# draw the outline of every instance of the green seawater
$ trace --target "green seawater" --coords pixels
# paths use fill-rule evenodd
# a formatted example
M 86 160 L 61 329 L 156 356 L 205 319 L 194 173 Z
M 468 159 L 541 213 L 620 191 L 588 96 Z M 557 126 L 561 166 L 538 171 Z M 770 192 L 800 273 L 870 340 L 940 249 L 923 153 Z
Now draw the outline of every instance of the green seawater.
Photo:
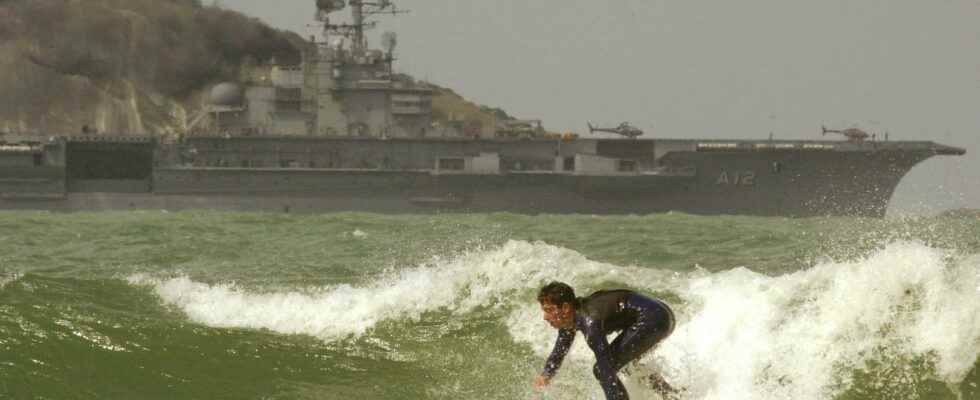
M 641 382 L 644 371 L 657 369 L 683 391 L 682 399 L 980 399 L 980 220 L 935 217 L 911 219 L 708 217 L 672 213 L 646 216 L 581 216 L 488 214 L 386 215 L 351 213 L 308 215 L 253 213 L 143 211 L 90 213 L 0 212 L 0 399 L 602 399 L 602 394 L 591 372 L 594 357 L 580 338 L 551 386 L 539 393 L 530 385 L 551 348 L 556 333 L 542 319 L 534 299 L 538 287 L 552 280 L 567 281 L 582 295 L 601 288 L 628 287 L 663 299 L 674 307 L 680 322 L 672 336 L 623 376 L 635 399 L 658 398 Z

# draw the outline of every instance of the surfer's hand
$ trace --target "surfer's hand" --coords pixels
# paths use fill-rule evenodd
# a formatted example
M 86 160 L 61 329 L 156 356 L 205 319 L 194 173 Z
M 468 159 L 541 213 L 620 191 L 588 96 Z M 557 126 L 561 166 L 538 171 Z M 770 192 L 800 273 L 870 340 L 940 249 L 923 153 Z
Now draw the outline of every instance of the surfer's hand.
M 536 389 L 541 389 L 548 385 L 550 382 L 550 378 L 549 378 L 544 375 L 539 375 L 535 378 L 534 385 Z

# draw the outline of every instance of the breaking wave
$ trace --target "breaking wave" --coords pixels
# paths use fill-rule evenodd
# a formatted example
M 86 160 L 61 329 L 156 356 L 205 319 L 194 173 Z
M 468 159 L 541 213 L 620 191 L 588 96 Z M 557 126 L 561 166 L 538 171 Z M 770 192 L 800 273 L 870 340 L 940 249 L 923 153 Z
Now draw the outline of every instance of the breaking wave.
M 424 313 L 443 310 L 458 315 L 490 308 L 502 311 L 509 336 L 519 346 L 529 346 L 542 361 L 554 341 L 554 333 L 542 321 L 533 295 L 544 282 L 566 280 L 582 294 L 597 288 L 623 285 L 680 299 L 674 306 L 680 320 L 674 334 L 642 362 L 662 370 L 670 381 L 687 388 L 686 399 L 831 399 L 865 379 L 864 385 L 900 385 L 905 392 L 916 390 L 915 382 L 930 378 L 955 386 L 973 369 L 980 354 L 980 256 L 956 254 L 913 242 L 894 242 L 859 260 L 840 262 L 827 261 L 795 273 L 772 277 L 741 267 L 718 273 L 699 271 L 682 273 L 590 261 L 575 251 L 538 242 L 511 241 L 496 249 L 475 251 L 393 273 L 364 286 L 346 285 L 268 293 L 253 293 L 230 284 L 205 284 L 183 277 L 160 279 L 139 275 L 128 278 L 132 284 L 149 285 L 165 304 L 176 306 L 193 321 L 213 327 L 263 328 L 286 334 L 306 334 L 328 341 L 363 335 L 384 320 L 419 320 Z M 562 373 L 587 378 L 582 385 L 556 386 L 550 398 L 576 398 L 598 386 L 591 379 L 592 353 L 578 340 Z
M 672 336 L 653 354 L 648 354 L 645 363 L 657 365 L 674 384 L 687 388 L 686 399 L 831 399 L 858 385 L 865 391 L 885 392 L 884 398 L 918 398 L 919 383 L 930 378 L 944 382 L 952 392 L 973 368 L 980 353 L 980 256 L 955 258 L 950 254 L 917 243 L 894 243 L 861 260 L 850 262 L 828 262 L 788 275 L 770 277 L 742 268 L 691 278 L 674 288 L 684 301 L 677 309 L 681 321 Z M 536 326 L 537 311 L 530 304 L 510 317 L 509 326 L 516 340 L 531 345 L 540 357 L 545 357 L 554 338 Z M 591 368 L 591 352 L 578 340 L 574 361 L 585 378 Z M 889 388 L 897 392 L 887 395 Z
M 639 268 L 619 267 L 588 260 L 577 252 L 541 243 L 510 241 L 498 249 L 487 251 L 474 251 L 449 260 L 440 260 L 391 274 L 367 286 L 359 287 L 348 285 L 275 293 L 249 293 L 231 284 L 208 285 L 183 277 L 161 280 L 137 274 L 128 278 L 131 284 L 151 284 L 154 291 L 165 303 L 179 307 L 193 321 L 215 327 L 263 328 L 286 334 L 307 334 L 326 340 L 333 340 L 364 333 L 381 321 L 393 319 L 419 319 L 424 312 L 443 310 L 464 313 L 482 306 L 500 306 L 513 302 L 516 294 L 526 294 L 537 289 L 544 282 L 560 277 L 572 283 L 586 283 L 598 281 L 630 282 L 632 274 L 641 272 Z

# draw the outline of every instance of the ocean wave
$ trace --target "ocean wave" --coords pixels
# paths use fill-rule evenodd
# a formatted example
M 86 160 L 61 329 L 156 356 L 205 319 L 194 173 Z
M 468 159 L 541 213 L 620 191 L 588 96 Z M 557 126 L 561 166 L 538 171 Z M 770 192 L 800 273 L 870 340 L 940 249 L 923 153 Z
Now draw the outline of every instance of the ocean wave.
M 472 252 L 395 272 L 364 286 L 341 285 L 316 289 L 265 293 L 248 292 L 231 284 L 206 284 L 184 277 L 160 279 L 134 275 L 128 279 L 132 284 L 149 285 L 165 303 L 178 307 L 193 321 L 213 327 L 263 328 L 286 334 L 306 334 L 330 341 L 366 334 L 382 320 L 418 320 L 424 313 L 439 310 L 462 314 L 489 308 L 503 309 L 508 333 L 517 346 L 529 346 L 543 363 L 556 335 L 543 321 L 533 295 L 542 284 L 552 280 L 566 281 L 583 296 L 594 289 L 620 285 L 670 296 L 680 322 L 672 336 L 642 361 L 643 367 L 661 369 L 670 381 L 687 389 L 686 399 L 831 399 L 857 385 L 877 388 L 895 385 L 908 394 L 922 379 L 936 379 L 952 387 L 965 380 L 980 353 L 980 255 L 964 256 L 916 242 L 893 242 L 859 260 L 838 262 L 825 258 L 808 269 L 773 277 L 743 267 L 715 273 L 698 270 L 683 273 L 595 262 L 572 250 L 537 242 L 510 241 L 499 248 Z M 577 383 L 555 387 L 551 398 L 576 398 L 597 388 L 591 377 L 592 352 L 578 339 L 562 374 L 577 378 Z M 856 373 L 876 368 L 892 369 L 868 373 L 882 382 L 854 383 Z M 626 385 L 642 394 L 638 379 L 629 378 Z
M 306 334 L 330 341 L 353 335 L 361 335 L 383 320 L 401 319 L 418 320 L 423 313 L 439 310 L 466 313 L 478 307 L 512 304 L 522 295 L 526 299 L 545 282 L 557 279 L 587 286 L 595 282 L 632 282 L 638 268 L 617 266 L 591 261 L 575 251 L 538 242 L 511 241 L 496 249 L 470 252 L 452 259 L 440 260 L 391 274 L 368 285 L 360 287 L 344 285 L 309 290 L 272 293 L 250 293 L 231 284 L 206 284 L 183 277 L 162 280 L 140 275 L 131 275 L 128 279 L 131 284 L 151 285 L 154 291 L 165 303 L 178 307 L 193 321 L 214 327 L 262 328 L 286 334 Z
M 683 300 L 680 323 L 674 334 L 644 361 L 661 365 L 670 381 L 687 388 L 690 399 L 831 399 L 858 384 L 861 390 L 885 392 L 890 386 L 905 394 L 916 392 L 918 382 L 933 378 L 955 388 L 976 365 L 980 347 L 980 256 L 963 257 L 916 242 L 895 242 L 860 260 L 849 262 L 825 262 L 803 271 L 776 277 L 764 276 L 743 267 L 691 279 L 675 289 Z M 551 338 L 531 334 L 537 314 L 522 310 L 508 322 L 518 338 L 550 344 Z M 865 382 L 854 382 L 862 370 Z M 539 344 L 537 351 L 542 358 L 545 354 Z M 588 350 L 578 349 L 588 357 Z

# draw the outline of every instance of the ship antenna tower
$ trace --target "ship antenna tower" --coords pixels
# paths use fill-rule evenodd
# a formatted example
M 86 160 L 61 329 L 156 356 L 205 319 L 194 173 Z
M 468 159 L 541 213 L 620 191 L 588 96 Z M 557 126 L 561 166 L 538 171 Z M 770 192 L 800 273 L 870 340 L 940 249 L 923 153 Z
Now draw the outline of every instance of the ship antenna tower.
M 377 0 L 373 1 L 355 0 L 317 0 L 317 20 L 323 23 L 323 34 L 325 38 L 335 35 L 347 38 L 351 43 L 351 49 L 354 54 L 363 54 L 368 48 L 365 31 L 376 26 L 376 21 L 369 21 L 370 16 L 385 14 L 395 15 L 410 12 L 399 8 L 390 0 Z M 343 9 L 348 4 L 351 9 L 351 23 L 330 23 L 329 14 Z

